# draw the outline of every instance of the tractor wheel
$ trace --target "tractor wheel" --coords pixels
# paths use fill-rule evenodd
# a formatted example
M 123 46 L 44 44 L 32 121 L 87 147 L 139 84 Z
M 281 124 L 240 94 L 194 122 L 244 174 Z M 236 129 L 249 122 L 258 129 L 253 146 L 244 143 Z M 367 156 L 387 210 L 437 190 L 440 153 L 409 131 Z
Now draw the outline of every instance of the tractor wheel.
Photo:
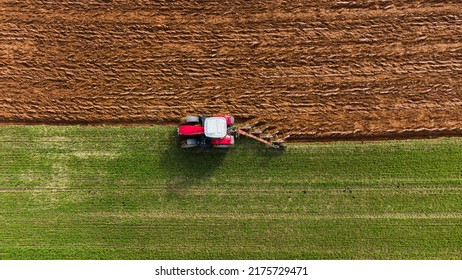
M 213 145 L 214 148 L 217 148 L 226 149 L 230 147 L 230 145 Z
M 187 139 L 183 141 L 182 140 L 181 147 L 182 148 L 190 148 L 197 147 L 198 145 L 198 143 L 196 139 Z
M 199 123 L 200 120 L 198 116 L 187 116 L 185 119 L 185 123 Z

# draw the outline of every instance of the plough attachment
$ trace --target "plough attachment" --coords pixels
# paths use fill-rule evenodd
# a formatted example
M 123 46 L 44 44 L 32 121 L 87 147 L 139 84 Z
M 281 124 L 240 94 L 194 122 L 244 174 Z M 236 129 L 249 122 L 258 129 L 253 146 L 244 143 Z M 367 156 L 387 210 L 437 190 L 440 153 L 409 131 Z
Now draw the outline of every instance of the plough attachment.
M 240 135 L 253 139 L 262 143 L 269 147 L 282 150 L 285 150 L 286 146 L 282 145 L 285 139 L 278 139 L 273 136 L 273 135 L 268 133 L 260 137 L 257 136 L 253 133 L 247 132 L 242 128 L 237 128 L 235 129 L 236 137 L 239 137 Z M 259 132 L 258 129 L 257 132 Z

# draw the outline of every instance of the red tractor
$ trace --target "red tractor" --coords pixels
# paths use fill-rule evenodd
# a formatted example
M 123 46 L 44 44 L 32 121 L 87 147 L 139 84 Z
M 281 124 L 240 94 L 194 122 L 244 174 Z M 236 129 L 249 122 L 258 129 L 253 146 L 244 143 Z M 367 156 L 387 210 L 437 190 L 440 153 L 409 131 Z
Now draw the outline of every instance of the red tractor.
M 187 116 L 178 128 L 178 135 L 183 138 L 181 145 L 182 148 L 189 148 L 199 146 L 205 147 L 208 146 L 212 146 L 218 148 L 227 148 L 234 144 L 234 132 L 231 126 L 234 124 L 234 120 L 233 116 L 222 115 L 212 117 L 196 116 Z
M 237 138 L 241 135 L 243 135 L 261 142 L 270 147 L 284 150 L 285 146 L 281 145 L 284 140 L 280 140 L 268 141 L 255 135 L 263 132 L 263 130 L 254 130 L 253 133 L 244 131 L 253 127 L 248 125 L 242 128 L 236 128 L 232 126 L 234 123 L 234 117 L 227 115 L 218 115 L 213 117 L 195 116 L 189 116 L 183 119 L 178 128 L 178 134 L 181 139 L 181 147 L 184 148 L 203 147 L 228 148 L 235 144 L 235 138 Z

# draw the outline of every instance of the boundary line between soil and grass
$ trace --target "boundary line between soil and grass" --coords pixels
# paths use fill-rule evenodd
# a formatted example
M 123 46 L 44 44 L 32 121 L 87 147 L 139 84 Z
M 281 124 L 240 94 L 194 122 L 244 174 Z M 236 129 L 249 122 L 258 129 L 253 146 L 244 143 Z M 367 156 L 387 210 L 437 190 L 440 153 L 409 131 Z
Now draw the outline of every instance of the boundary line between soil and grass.
M 366 141 L 382 141 L 415 139 L 416 140 L 435 139 L 443 137 L 462 137 L 462 128 L 452 128 L 448 129 L 420 129 L 415 131 L 411 130 L 407 130 L 381 133 L 379 132 L 368 134 L 337 132 L 333 132 L 329 134 L 318 135 L 294 134 L 286 133 L 290 135 L 284 143 L 317 143 L 343 141 L 355 141 L 359 142 Z M 122 127 L 139 127 L 162 126 L 177 126 L 178 122 L 173 121 L 169 122 L 138 121 L 134 122 L 118 121 L 89 122 L 81 121 L 65 121 L 67 122 L 53 121 L 0 121 L 0 126 L 82 126 L 103 127 L 107 126 Z M 236 118 L 237 122 L 242 119 Z

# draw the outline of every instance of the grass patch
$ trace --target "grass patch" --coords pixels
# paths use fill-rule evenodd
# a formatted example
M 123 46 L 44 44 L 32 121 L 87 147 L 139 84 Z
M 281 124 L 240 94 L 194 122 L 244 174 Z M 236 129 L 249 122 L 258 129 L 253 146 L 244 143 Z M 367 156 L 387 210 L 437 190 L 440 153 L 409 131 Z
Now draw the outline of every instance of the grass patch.
M 462 138 L 375 142 L 339 142 L 326 144 L 290 145 L 285 153 L 267 149 L 258 144 L 241 138 L 231 150 L 181 150 L 176 143 L 175 127 L 2 126 L 0 133 L 0 259 L 458 259 L 462 258 Z

